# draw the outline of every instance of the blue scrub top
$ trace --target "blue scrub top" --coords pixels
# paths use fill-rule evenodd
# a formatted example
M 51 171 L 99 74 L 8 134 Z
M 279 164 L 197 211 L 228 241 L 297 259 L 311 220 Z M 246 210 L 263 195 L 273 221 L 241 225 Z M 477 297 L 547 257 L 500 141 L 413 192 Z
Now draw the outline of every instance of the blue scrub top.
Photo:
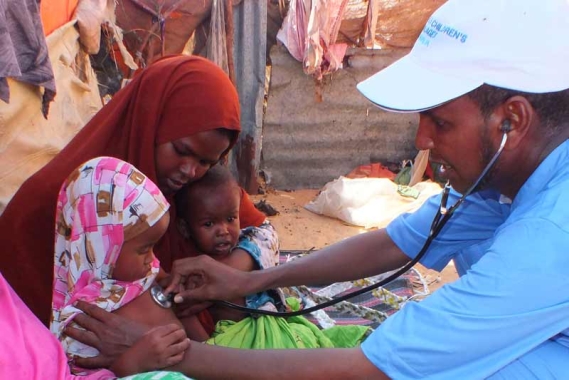
M 453 258 L 461 278 L 444 286 L 421 302 L 407 304 L 403 309 L 386 320 L 362 345 L 363 353 L 378 367 L 393 379 L 481 379 L 485 378 L 530 379 L 569 378 L 569 220 L 569 142 L 565 142 L 553 151 L 528 179 L 511 204 L 503 204 L 495 191 L 484 191 L 469 196 L 443 229 L 421 262 L 426 267 L 441 271 Z M 397 246 L 411 258 L 419 252 L 425 241 L 440 201 L 440 195 L 430 199 L 417 212 L 400 216 L 387 227 L 387 232 Z M 459 194 L 453 192 L 449 198 L 449 206 L 458 199 Z

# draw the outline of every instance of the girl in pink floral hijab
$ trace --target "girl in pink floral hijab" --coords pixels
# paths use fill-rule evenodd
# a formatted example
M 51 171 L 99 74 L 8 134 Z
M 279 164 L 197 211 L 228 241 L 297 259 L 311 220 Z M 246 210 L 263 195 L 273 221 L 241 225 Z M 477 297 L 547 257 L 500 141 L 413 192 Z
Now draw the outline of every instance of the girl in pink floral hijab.
M 159 271 L 160 265 L 152 250 L 154 243 L 163 235 L 168 225 L 168 203 L 156 185 L 133 166 L 121 160 L 109 157 L 99 157 L 82 164 L 69 176 L 60 189 L 56 212 L 56 231 L 54 277 L 51 330 L 61 341 L 68 356 L 95 357 L 99 351 L 62 334 L 63 330 L 81 311 L 73 306 L 76 301 L 81 300 L 96 305 L 110 313 L 125 305 L 146 291 L 153 283 Z

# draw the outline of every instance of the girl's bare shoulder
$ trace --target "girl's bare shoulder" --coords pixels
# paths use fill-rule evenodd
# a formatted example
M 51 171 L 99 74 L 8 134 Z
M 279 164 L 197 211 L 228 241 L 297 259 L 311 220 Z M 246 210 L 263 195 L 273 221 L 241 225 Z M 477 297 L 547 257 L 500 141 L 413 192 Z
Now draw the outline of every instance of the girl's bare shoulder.
M 149 290 L 147 290 L 138 297 L 114 312 L 115 313 L 124 317 L 143 324 L 151 328 L 174 323 L 182 325 L 171 308 L 164 308 L 157 304 L 152 297 Z

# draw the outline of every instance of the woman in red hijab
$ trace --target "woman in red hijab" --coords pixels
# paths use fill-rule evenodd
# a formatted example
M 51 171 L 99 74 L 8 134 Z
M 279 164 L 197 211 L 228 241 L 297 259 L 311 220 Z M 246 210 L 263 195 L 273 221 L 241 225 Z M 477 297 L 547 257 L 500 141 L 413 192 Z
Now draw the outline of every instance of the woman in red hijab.
M 112 156 L 128 162 L 137 167 L 159 186 L 170 202 L 171 223 L 168 232 L 154 249 L 165 271 L 169 271 L 173 260 L 193 254 L 176 227 L 174 193 L 185 184 L 200 179 L 209 168 L 225 156 L 237 140 L 240 129 L 238 94 L 227 75 L 213 63 L 202 58 L 190 56 L 170 56 L 162 59 L 141 72 L 133 81 L 115 95 L 56 157 L 23 184 L 7 206 L 0 219 L 0 244 L 3 254 L 0 264 L 0 271 L 23 300 L 44 324 L 49 324 L 53 276 L 53 263 L 55 210 L 58 191 L 65 178 L 80 164 L 98 156 Z M 266 217 L 256 209 L 244 191 L 242 192 L 240 219 L 242 227 L 262 225 Z

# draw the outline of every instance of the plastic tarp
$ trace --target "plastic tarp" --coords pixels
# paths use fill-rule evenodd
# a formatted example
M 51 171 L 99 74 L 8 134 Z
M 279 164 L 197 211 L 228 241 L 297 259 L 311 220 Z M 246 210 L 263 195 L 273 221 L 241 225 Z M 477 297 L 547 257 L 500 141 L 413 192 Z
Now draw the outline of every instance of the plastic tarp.
M 101 35 L 101 24 L 108 22 L 113 25 L 115 24 L 115 2 L 104 0 L 81 0 L 78 5 L 74 16 L 78 24 L 80 36 L 80 41 L 84 50 L 89 54 L 95 54 L 99 52 Z
M 286 46 L 293 57 L 302 62 L 305 73 L 320 78 L 324 74 L 340 69 L 347 47 L 345 43 L 335 44 L 340 26 L 343 13 L 349 0 L 291 0 L 288 12 L 283 22 L 282 28 L 277 35 L 277 39 Z
M 78 4 L 79 0 L 45 0 L 40 2 L 40 12 L 45 36 L 48 35 L 71 20 Z
M 341 68 L 347 46 L 364 46 L 368 48 L 407 48 L 413 45 L 429 17 L 445 0 L 291 0 L 287 14 L 277 35 L 277 39 L 286 46 L 291 55 L 303 64 L 304 72 L 319 78 L 324 74 L 329 73 Z
M 0 213 L 4 210 L 5 206 L 22 183 L 55 156 L 102 106 L 95 75 L 90 65 L 89 57 L 80 49 L 79 34 L 73 21 L 61 27 L 49 35 L 46 40 L 58 90 L 57 95 L 50 108 L 50 114 L 47 120 L 42 116 L 40 88 L 20 82 L 8 78 L 11 94 L 11 104 L 0 102 L 0 184 Z
M 427 20 L 434 11 L 447 1 L 445 0 L 350 0 L 344 13 L 337 42 L 345 42 L 371 48 L 405 48 L 412 47 Z
M 106 23 L 112 31 L 120 53 L 120 57 L 128 68 L 135 70 L 138 68 L 131 55 L 127 50 L 123 43 L 123 32 L 116 24 L 116 13 L 115 11 L 117 2 L 114 0 L 51 0 L 49 1 L 42 1 L 40 7 L 40 13 L 44 30 L 44 34 L 48 36 L 60 27 L 71 21 L 77 21 L 77 26 L 79 30 L 80 40 L 83 50 L 90 54 L 95 54 L 99 51 L 101 35 L 101 25 Z
M 225 2 L 221 0 L 213 0 L 212 4 L 210 20 L 210 33 L 207 42 L 207 58 L 215 63 L 227 73 L 229 73 L 229 58 L 227 54 L 227 49 L 225 17 Z

